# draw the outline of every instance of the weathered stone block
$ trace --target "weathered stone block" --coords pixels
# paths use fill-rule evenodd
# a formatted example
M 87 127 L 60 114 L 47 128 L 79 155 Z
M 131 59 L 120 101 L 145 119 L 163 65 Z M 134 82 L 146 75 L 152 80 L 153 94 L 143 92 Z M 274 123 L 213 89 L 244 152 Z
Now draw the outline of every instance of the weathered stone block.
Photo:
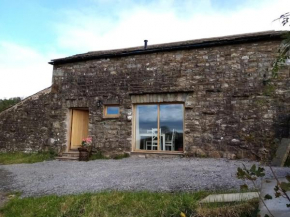
M 290 150 L 290 139 L 286 138 L 283 138 L 280 145 L 279 146 L 275 155 L 274 159 L 273 159 L 271 164 L 274 166 L 284 166 L 284 164 L 289 154 Z

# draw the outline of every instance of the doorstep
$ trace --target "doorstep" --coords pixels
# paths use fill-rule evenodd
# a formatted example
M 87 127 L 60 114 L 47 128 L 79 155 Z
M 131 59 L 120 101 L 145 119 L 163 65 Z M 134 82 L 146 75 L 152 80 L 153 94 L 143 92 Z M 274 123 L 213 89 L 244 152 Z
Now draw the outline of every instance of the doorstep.
M 60 156 L 56 157 L 57 160 L 62 161 L 78 161 L 79 159 L 79 152 L 75 150 L 71 150 L 67 152 L 63 152 Z

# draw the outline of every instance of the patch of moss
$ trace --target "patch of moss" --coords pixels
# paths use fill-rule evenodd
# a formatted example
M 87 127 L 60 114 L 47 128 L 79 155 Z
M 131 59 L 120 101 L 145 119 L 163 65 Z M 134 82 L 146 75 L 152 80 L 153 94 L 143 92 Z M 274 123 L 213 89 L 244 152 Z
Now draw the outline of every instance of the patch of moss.
M 131 156 L 127 153 L 123 153 L 125 154 L 120 154 L 113 156 L 113 159 L 117 160 L 120 159 L 127 158 Z
M 276 87 L 272 84 L 268 84 L 264 86 L 263 91 L 263 95 L 268 96 L 273 96 L 275 93 Z
M 254 101 L 255 104 L 260 107 L 266 105 L 267 104 L 267 100 L 265 99 L 258 99 Z

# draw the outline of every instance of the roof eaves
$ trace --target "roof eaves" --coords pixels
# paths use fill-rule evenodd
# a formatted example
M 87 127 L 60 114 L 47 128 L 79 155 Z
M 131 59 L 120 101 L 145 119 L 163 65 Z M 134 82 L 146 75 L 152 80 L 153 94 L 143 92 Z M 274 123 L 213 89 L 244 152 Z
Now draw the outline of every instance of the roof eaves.
M 162 44 L 148 46 L 146 50 L 142 47 L 127 48 L 123 49 L 102 51 L 90 52 L 82 54 L 75 55 L 64 58 L 57 59 L 53 59 L 49 64 L 56 65 L 64 63 L 68 63 L 81 61 L 85 61 L 95 59 L 116 57 L 120 57 L 124 56 L 144 54 L 165 51 L 171 51 L 176 50 L 198 48 L 216 46 L 241 43 L 252 41 L 256 41 L 268 39 L 281 38 L 281 36 L 288 31 L 270 31 L 266 32 L 263 32 L 246 34 L 229 36 L 222 37 L 201 39 L 188 41 L 177 42 Z

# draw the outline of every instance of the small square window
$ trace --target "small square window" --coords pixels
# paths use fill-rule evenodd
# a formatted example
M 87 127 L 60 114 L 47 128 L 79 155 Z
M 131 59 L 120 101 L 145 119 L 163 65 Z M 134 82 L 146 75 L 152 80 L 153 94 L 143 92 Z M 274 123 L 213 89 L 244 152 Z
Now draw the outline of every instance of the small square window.
M 107 118 L 116 118 L 120 116 L 120 107 L 118 106 L 113 105 L 111 106 L 105 106 L 104 109 L 104 117 Z

